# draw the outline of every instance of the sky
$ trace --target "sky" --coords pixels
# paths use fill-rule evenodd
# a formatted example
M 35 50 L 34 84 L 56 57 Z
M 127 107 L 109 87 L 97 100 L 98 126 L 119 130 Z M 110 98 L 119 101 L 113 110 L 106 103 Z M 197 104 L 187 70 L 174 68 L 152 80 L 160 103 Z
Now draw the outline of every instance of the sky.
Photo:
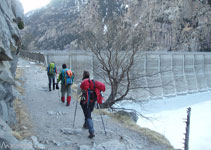
M 20 0 L 20 1 L 22 4 L 24 9 L 24 13 L 26 13 L 32 10 L 42 7 L 46 5 L 51 1 L 49 0 Z
M 125 108 L 133 108 L 140 112 L 146 116 L 152 118 L 150 121 L 139 117 L 137 124 L 142 127 L 146 127 L 158 132 L 164 135 L 170 142 L 174 148 L 183 149 L 184 145 L 184 136 L 186 124 L 184 123 L 184 119 L 187 118 L 187 107 L 191 107 L 190 127 L 189 150 L 211 150 L 211 143 L 210 145 L 211 137 L 211 118 L 210 120 L 211 112 L 211 92 L 209 91 L 207 92 L 202 92 L 169 98 L 166 98 L 158 100 L 154 100 L 140 106 L 140 105 L 128 103 L 122 104 Z

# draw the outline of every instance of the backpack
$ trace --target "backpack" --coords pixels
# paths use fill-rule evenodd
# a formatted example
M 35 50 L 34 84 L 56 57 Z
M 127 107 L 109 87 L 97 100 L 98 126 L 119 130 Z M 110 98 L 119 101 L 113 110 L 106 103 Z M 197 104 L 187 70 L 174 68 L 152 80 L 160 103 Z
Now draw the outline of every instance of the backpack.
M 88 83 L 92 82 L 94 86 L 94 87 L 92 90 L 90 86 L 87 91 L 83 90 L 82 89 L 81 101 L 87 101 L 87 105 L 88 104 L 91 102 L 89 101 L 94 102 L 97 100 L 97 95 L 95 91 L 95 81 L 93 80 L 89 81 L 91 80 L 87 80 L 90 82 Z
M 50 75 L 54 75 L 56 71 L 56 68 L 54 63 L 50 63 L 48 67 L 48 74 Z
M 72 85 L 73 83 L 74 76 L 73 75 L 72 71 L 67 69 L 63 69 L 61 72 L 62 78 L 62 83 L 66 85 Z
M 105 85 L 101 82 L 93 80 L 85 79 L 84 79 L 81 84 L 80 87 L 82 89 L 82 93 L 81 100 L 86 102 L 88 103 L 86 104 L 88 104 L 93 101 L 96 101 L 96 99 L 99 104 L 102 104 L 103 96 L 102 98 L 101 91 L 103 91 L 104 93 L 105 89 Z
M 93 90 L 89 89 L 88 90 L 88 94 L 90 97 L 90 99 L 96 101 L 97 99 L 97 95 L 95 91 L 95 80 L 91 80 L 94 86 L 94 89 Z M 89 81 L 90 83 L 90 80 Z

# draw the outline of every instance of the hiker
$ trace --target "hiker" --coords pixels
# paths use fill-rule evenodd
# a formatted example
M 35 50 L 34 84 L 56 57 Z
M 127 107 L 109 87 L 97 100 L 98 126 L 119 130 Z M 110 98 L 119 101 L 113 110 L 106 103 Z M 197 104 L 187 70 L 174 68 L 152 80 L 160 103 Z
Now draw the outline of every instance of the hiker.
M 49 81 L 49 91 L 51 91 L 51 83 L 53 84 L 52 87 L 53 85 L 53 90 L 55 90 L 55 77 L 57 73 L 57 71 L 56 67 L 55 62 L 51 62 L 46 69 Z
M 58 84 L 61 80 L 61 100 L 64 104 L 65 100 L 65 93 L 67 93 L 67 101 L 66 106 L 69 106 L 71 101 L 71 86 L 73 83 L 74 76 L 73 72 L 69 69 L 68 70 L 66 64 L 63 64 L 62 67 L 62 69 L 57 80 L 57 85 L 56 85 L 58 88 Z
M 82 81 L 80 85 L 80 88 L 78 88 L 78 92 L 76 93 L 82 93 L 81 95 L 80 104 L 84 114 L 85 120 L 82 128 L 89 129 L 89 138 L 93 138 L 95 136 L 94 131 L 94 127 L 92 119 L 91 114 L 94 109 L 95 104 L 96 100 L 99 104 L 102 104 L 102 99 L 103 99 L 100 92 L 102 91 L 98 89 L 98 88 L 95 88 L 97 84 L 103 88 L 100 88 L 103 91 L 105 91 L 105 85 L 98 81 L 90 80 L 89 73 L 88 71 L 84 71 Z

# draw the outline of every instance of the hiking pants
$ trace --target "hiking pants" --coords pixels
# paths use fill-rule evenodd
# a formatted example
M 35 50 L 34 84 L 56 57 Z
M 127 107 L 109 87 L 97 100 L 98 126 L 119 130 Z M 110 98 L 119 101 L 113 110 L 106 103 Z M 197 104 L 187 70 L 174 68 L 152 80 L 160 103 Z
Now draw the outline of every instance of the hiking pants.
M 55 90 L 55 75 L 48 75 L 49 83 L 49 90 L 51 90 L 51 83 L 53 84 L 52 87 L 53 85 L 53 90 Z M 52 83 L 52 82 L 53 82 L 54 83 Z
M 64 97 L 65 97 L 65 93 L 67 93 L 67 97 L 70 96 L 71 96 L 71 85 L 67 85 L 61 84 L 61 96 Z
M 88 126 L 90 135 L 92 133 L 94 133 L 94 127 L 93 122 L 91 117 L 91 113 L 93 110 L 95 105 L 95 101 L 89 104 L 88 108 L 87 105 L 87 103 L 84 104 L 82 100 L 80 103 L 80 104 L 82 108 L 84 114 L 85 120 L 85 125 Z

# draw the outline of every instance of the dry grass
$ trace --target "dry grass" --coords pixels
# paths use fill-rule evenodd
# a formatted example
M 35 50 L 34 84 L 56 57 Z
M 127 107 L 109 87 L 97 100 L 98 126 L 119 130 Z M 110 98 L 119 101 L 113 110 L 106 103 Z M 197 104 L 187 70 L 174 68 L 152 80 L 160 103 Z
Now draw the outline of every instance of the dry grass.
M 16 85 L 15 87 L 18 92 L 22 95 L 24 94 L 24 90 L 23 87 Z
M 32 134 L 31 130 L 32 126 L 29 115 L 28 114 L 25 108 L 25 106 L 21 100 L 17 99 L 16 98 L 13 104 L 14 109 L 16 113 L 17 124 L 16 124 L 13 126 L 12 126 L 14 137 L 15 135 L 17 139 L 24 139 L 30 137 Z
M 12 131 L 13 136 L 15 136 L 18 140 L 22 140 L 23 139 L 21 135 L 17 132 L 16 131 Z
M 26 107 L 23 102 L 19 99 L 15 99 L 13 102 L 13 106 L 14 110 L 16 113 L 16 117 L 17 123 L 11 127 L 13 131 L 12 132 L 15 137 L 20 140 L 30 137 L 32 134 L 31 130 L 32 126 L 29 115 L 28 114 L 26 110 Z M 24 84 L 24 82 L 23 80 L 19 80 L 24 76 L 24 70 L 21 68 L 17 68 L 16 71 L 16 75 L 15 80 L 19 82 L 21 84 L 20 86 L 18 85 L 15 86 L 16 90 L 22 95 L 24 94 L 24 88 L 22 88 Z
M 23 69 L 18 67 L 16 70 L 16 74 L 15 79 L 17 81 L 23 85 L 24 83 L 24 81 L 20 80 L 24 75 L 24 70 Z
M 19 87 L 19 85 L 15 85 L 16 90 L 22 95 L 24 94 L 24 88 L 23 90 L 24 81 L 20 79 L 24 76 L 24 70 L 22 68 L 18 68 L 17 67 L 16 72 L 15 80 L 21 84 Z
M 157 144 L 159 144 L 166 145 L 168 148 L 168 150 L 173 150 L 174 148 L 172 147 L 170 143 L 164 136 L 159 133 L 154 131 L 147 128 L 143 128 L 139 126 L 134 122 L 131 120 L 129 116 L 126 116 L 115 113 L 111 113 L 107 111 L 102 109 L 101 112 L 103 115 L 107 115 L 112 117 L 114 121 L 120 122 L 122 124 L 127 128 L 128 128 L 139 133 L 143 136 L 147 138 L 150 142 Z M 95 109 L 94 113 L 99 113 L 99 111 Z

